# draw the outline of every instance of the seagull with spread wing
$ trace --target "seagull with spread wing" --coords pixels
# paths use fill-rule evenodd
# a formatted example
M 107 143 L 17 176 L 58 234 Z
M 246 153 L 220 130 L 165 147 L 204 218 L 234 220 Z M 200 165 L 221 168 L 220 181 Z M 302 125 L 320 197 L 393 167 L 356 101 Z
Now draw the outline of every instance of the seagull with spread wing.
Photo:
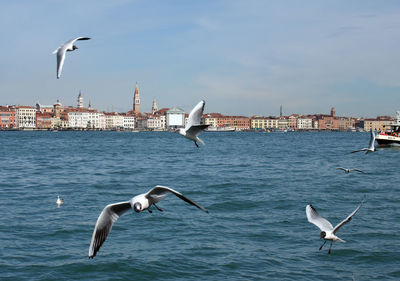
M 375 135 L 373 130 L 371 128 L 370 133 L 370 137 L 369 146 L 368 148 L 364 148 L 359 150 L 352 151 L 351 153 L 359 152 L 361 151 L 365 151 L 366 153 L 366 154 L 370 152 L 374 152 L 376 151 L 375 144 Z
M 311 204 L 306 206 L 306 213 L 308 221 L 313 224 L 317 226 L 321 231 L 320 238 L 325 240 L 319 249 L 320 251 L 327 241 L 331 241 L 330 247 L 328 253 L 331 254 L 332 243 L 337 241 L 342 242 L 346 242 L 339 238 L 336 234 L 342 226 L 350 221 L 360 208 L 364 202 L 365 196 L 364 199 L 356 209 L 344 220 L 334 227 L 332 225 L 329 221 L 319 215 L 315 208 Z
M 79 40 L 88 40 L 92 38 L 84 37 L 77 37 L 79 38 L 72 39 L 66 42 L 55 50 L 53 53 L 53 54 L 57 54 L 57 79 L 59 79 L 62 71 L 63 65 L 65 60 L 66 52 L 69 51 L 73 51 L 79 48 L 75 46 L 74 43 Z
M 132 209 L 137 213 L 146 210 L 151 213 L 153 212 L 149 209 L 153 204 L 157 210 L 162 211 L 156 204 L 167 197 L 171 193 L 188 203 L 195 206 L 203 211 L 208 213 L 208 211 L 197 203 L 189 199 L 174 189 L 164 186 L 157 185 L 146 193 L 141 194 L 134 197 L 131 200 L 107 205 L 103 210 L 99 216 L 96 223 L 92 236 L 89 249 L 89 258 L 94 258 L 110 232 L 113 225 L 121 215 Z
M 361 170 L 359 169 L 350 169 L 342 167 L 339 167 L 335 169 L 343 170 L 345 173 L 350 173 L 352 171 L 356 171 L 361 173 L 365 173 Z
M 204 146 L 204 143 L 198 136 L 201 132 L 209 126 L 210 125 L 201 125 L 201 120 L 203 113 L 205 105 L 205 101 L 204 100 L 200 102 L 192 109 L 192 110 L 189 115 L 187 124 L 185 128 L 180 128 L 177 132 L 187 138 L 194 141 L 195 145 L 198 147 L 200 146 L 196 143 L 198 142 L 202 143 Z

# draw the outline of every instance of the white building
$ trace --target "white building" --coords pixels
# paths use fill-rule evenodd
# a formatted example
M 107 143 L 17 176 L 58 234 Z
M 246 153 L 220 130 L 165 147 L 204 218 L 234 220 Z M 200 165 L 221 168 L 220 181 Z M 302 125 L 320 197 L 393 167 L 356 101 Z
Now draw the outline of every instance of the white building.
M 303 117 L 299 117 L 297 120 L 297 129 L 300 130 L 306 130 L 313 129 L 313 122 L 312 118 Z
M 112 130 L 115 129 L 120 129 L 124 127 L 124 116 L 120 115 L 117 113 L 105 113 L 106 119 L 106 129 Z
M 123 128 L 126 129 L 134 129 L 135 127 L 135 117 L 131 115 L 123 115 Z
M 36 109 L 32 107 L 28 106 L 16 106 L 16 128 L 35 128 L 36 126 Z
M 184 127 L 185 123 L 185 112 L 181 109 L 177 107 L 174 107 L 166 111 L 166 124 L 167 128 L 176 127 Z
M 75 111 L 72 111 L 68 112 L 68 124 L 69 128 L 78 129 L 105 129 L 106 127 L 106 119 L 104 114 L 96 111 L 92 111 L 79 110 Z

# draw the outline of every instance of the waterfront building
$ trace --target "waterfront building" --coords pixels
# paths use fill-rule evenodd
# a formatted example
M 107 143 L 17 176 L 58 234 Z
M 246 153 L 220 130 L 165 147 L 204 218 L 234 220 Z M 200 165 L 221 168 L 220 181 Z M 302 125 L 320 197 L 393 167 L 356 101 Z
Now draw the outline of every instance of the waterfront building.
M 36 114 L 36 128 L 41 129 L 51 129 L 52 127 L 52 114 L 48 112 L 43 112 L 37 111 Z
M 297 130 L 297 122 L 298 114 L 294 114 L 290 115 L 287 119 L 288 119 L 288 128 L 290 128 L 294 130 Z
M 338 117 L 339 119 L 339 130 L 342 131 L 352 130 L 355 129 L 356 119 L 351 117 Z
M 376 118 L 369 118 L 361 120 L 360 124 L 364 131 L 370 131 L 371 129 L 375 131 L 383 131 L 389 128 L 391 126 L 388 126 L 394 122 L 394 118 L 389 116 L 379 116 Z
M 100 113 L 95 110 L 91 110 L 83 108 L 77 109 L 70 109 L 67 114 L 68 114 L 68 127 L 74 129 L 105 129 L 106 125 L 106 118 L 104 113 Z
M 217 127 L 230 127 L 235 129 L 236 130 L 246 130 L 250 129 L 250 118 L 243 116 L 226 116 L 222 115 L 221 117 L 218 117 L 217 122 Z
M 278 122 L 278 126 L 280 130 L 283 130 L 288 128 L 288 118 L 284 116 L 280 116 Z
M 300 130 L 309 130 L 313 129 L 313 121 L 312 117 L 300 116 L 302 117 L 297 118 L 297 129 Z
M 166 114 L 166 127 L 167 129 L 172 128 L 177 128 L 184 127 L 185 123 L 185 112 L 181 108 L 175 107 L 173 107 L 171 108 L 165 112 Z
M 279 118 L 277 117 L 271 117 L 273 116 L 267 117 L 255 116 L 250 119 L 251 125 L 251 129 L 257 130 L 276 129 L 279 127 Z
M 8 106 L 0 106 L 0 129 L 8 129 L 15 128 L 16 126 L 15 121 L 16 117 L 16 113 L 15 108 Z
M 138 87 L 138 84 L 136 83 L 135 91 L 134 91 L 133 108 L 133 113 L 136 114 L 140 114 L 140 99 Z
M 36 127 L 36 110 L 34 107 L 28 106 L 17 106 L 15 107 L 16 111 L 16 128 L 23 129 L 32 129 Z
M 128 114 L 122 114 L 123 118 L 123 128 L 126 129 L 133 129 L 135 128 L 135 124 L 136 120 L 135 121 L 135 116 Z
M 106 118 L 106 129 L 113 130 L 119 129 L 123 128 L 124 124 L 124 117 L 121 115 L 115 112 L 113 113 L 104 113 L 104 114 Z
M 209 113 L 207 114 L 203 114 L 204 122 L 205 125 L 209 125 L 209 127 L 212 127 L 217 128 L 218 126 L 218 118 L 222 117 L 223 115 L 219 113 Z

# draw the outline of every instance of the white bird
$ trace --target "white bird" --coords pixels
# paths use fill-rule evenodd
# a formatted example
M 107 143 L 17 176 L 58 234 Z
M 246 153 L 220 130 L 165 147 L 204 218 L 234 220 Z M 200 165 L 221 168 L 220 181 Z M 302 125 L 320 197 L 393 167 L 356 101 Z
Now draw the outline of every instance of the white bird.
M 126 212 L 131 209 L 138 213 L 144 210 L 148 210 L 151 214 L 153 212 L 149 209 L 153 204 L 158 211 L 164 211 L 155 204 L 167 197 L 169 193 L 171 193 L 190 204 L 191 204 L 208 213 L 208 211 L 197 203 L 189 199 L 180 193 L 168 187 L 157 185 L 146 193 L 141 194 L 134 197 L 131 200 L 107 205 L 103 210 L 99 216 L 96 223 L 92 236 L 89 249 L 89 258 L 94 258 L 110 232 L 114 222 L 122 215 Z
M 351 153 L 359 152 L 362 151 L 366 151 L 366 154 L 370 152 L 374 152 L 376 151 L 375 144 L 375 135 L 373 131 L 372 132 L 372 128 L 370 132 L 370 137 L 369 146 L 368 148 L 364 148 L 359 150 L 352 151 Z
M 320 238 L 325 240 L 319 249 L 320 251 L 328 240 L 331 241 L 330 247 L 328 253 L 331 254 L 332 243 L 336 241 L 346 242 L 335 235 L 343 225 L 350 221 L 363 204 L 365 198 L 356 209 L 344 220 L 334 227 L 332 225 L 329 221 L 321 217 L 316 210 L 311 204 L 306 206 L 306 213 L 308 221 L 313 224 L 317 226 L 321 231 Z
M 341 167 L 339 167 L 335 169 L 338 169 L 342 170 L 346 173 L 350 173 L 352 171 L 356 171 L 361 173 L 365 173 L 361 170 L 359 169 L 350 169 Z
M 57 197 L 56 203 L 58 207 L 59 208 L 64 202 L 58 195 Z
M 57 54 L 57 79 L 59 79 L 61 74 L 64 62 L 65 61 L 66 51 L 73 51 L 79 48 L 74 45 L 73 44 L 78 40 L 88 40 L 92 38 L 84 37 L 77 37 L 79 38 L 72 39 L 66 42 L 55 50 L 53 53 L 53 54 Z
M 198 142 L 203 143 L 201 144 L 205 145 L 204 143 L 198 136 L 201 132 L 209 126 L 210 125 L 201 125 L 201 117 L 202 117 L 205 105 L 205 101 L 204 100 L 200 102 L 192 109 L 192 110 L 189 115 L 187 124 L 185 128 L 180 128 L 178 132 L 185 137 L 191 140 L 193 140 L 196 146 L 198 147 L 200 146 L 196 143 Z

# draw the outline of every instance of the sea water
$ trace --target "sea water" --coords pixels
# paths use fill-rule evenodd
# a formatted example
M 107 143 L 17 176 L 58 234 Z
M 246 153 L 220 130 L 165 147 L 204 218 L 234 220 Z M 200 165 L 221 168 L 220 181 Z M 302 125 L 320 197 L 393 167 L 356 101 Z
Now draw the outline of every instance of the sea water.
M 366 147 L 369 141 L 369 133 L 308 132 L 273 133 L 238 132 L 228 133 L 204 133 L 200 135 L 207 145 L 197 148 L 194 143 L 177 134 L 163 132 L 0 132 L 0 157 L 2 165 L 0 176 L 0 280 L 353 280 L 400 280 L 400 186 L 399 182 L 400 162 L 400 149 L 383 148 L 373 153 L 348 153 L 354 150 Z M 209 210 L 208 214 L 172 195 L 158 204 L 164 211 L 143 212 L 138 214 L 131 211 L 119 218 L 94 260 L 88 258 L 88 250 L 94 226 L 101 211 L 108 204 L 127 200 L 136 195 L 147 191 L 155 185 L 164 185 L 176 189 Z M 305 210 L 306 204 L 313 204 L 319 213 L 334 225 L 340 222 L 358 206 L 365 194 L 366 201 L 353 220 L 341 228 L 338 234 L 346 243 L 334 243 L 332 253 L 328 255 L 329 242 L 321 252 L 320 229 L 307 221 Z M 346 174 L 336 167 L 357 168 L 366 172 Z M 58 195 L 64 199 L 64 204 L 57 208 L 56 201 Z

